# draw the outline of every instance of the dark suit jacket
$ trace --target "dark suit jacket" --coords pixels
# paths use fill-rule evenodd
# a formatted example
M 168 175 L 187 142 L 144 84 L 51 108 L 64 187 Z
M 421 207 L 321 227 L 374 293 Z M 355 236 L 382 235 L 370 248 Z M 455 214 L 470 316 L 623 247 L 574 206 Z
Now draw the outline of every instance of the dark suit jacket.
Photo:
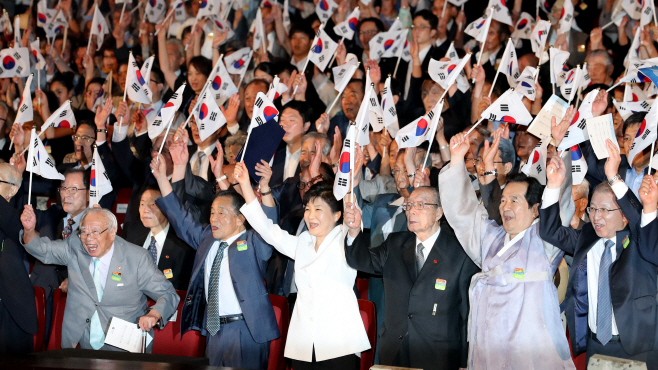
M 1 159 L 8 163 L 9 162 L 11 157 L 14 153 L 13 146 L 11 151 L 10 149 L 9 151 L 9 147 L 11 143 L 8 136 L 7 137 L 4 146 L 0 148 L 0 159 Z
M 366 233 L 360 233 L 351 246 L 345 245 L 347 263 L 352 267 L 371 274 L 383 275 L 385 291 L 385 314 L 384 325 L 379 334 L 379 356 L 380 364 L 427 369 L 456 369 L 466 366 L 468 348 L 467 341 L 467 322 L 469 310 L 468 290 L 471 277 L 479 270 L 465 253 L 451 229 L 443 222 L 441 231 L 420 272 L 416 274 L 415 249 L 416 235 L 410 232 L 392 233 L 382 245 L 370 249 L 370 236 Z M 397 358 L 404 342 L 408 345 L 409 363 Z M 434 284 L 438 278 L 446 281 L 445 291 L 440 289 Z
M 239 302 L 247 326 L 254 341 L 258 343 L 265 343 L 279 337 L 280 335 L 271 302 L 263 282 L 263 276 L 267 262 L 272 252 L 272 247 L 268 244 L 254 231 L 249 230 L 229 246 L 226 250 L 230 260 L 229 268 L 233 283 L 233 287 Z M 208 252 L 216 240 L 213 236 L 210 226 L 203 227 L 200 223 L 195 222 L 191 216 L 181 204 L 173 192 L 165 197 L 157 198 L 156 203 L 167 216 L 173 228 L 181 239 L 197 251 L 198 255 L 195 259 L 185 304 L 183 308 L 181 319 L 181 336 L 187 331 L 192 329 L 200 331 L 202 335 L 207 335 L 206 326 L 206 299 L 204 287 L 204 274 L 205 262 Z M 247 250 L 237 251 L 237 241 L 247 241 Z M 276 215 L 269 214 L 270 218 L 276 223 Z
M 270 185 L 271 187 L 279 185 L 283 183 L 284 179 L 285 163 L 287 147 L 283 140 L 281 144 L 276 151 L 273 158 L 272 169 L 272 176 L 270 180 Z M 297 168 L 295 172 L 296 175 L 302 172 L 298 162 Z
M 645 257 L 653 244 L 648 241 L 656 240 L 652 225 L 640 234 L 639 230 L 641 205 L 629 189 L 623 198 L 616 200 L 629 222 L 627 227 L 616 233 L 616 249 L 617 259 L 612 263 L 609 274 L 611 299 L 622 347 L 628 354 L 633 355 L 656 349 L 655 337 L 658 330 L 656 299 L 658 269 L 655 259 Z M 586 350 L 588 329 L 587 253 L 599 239 L 591 223 L 587 223 L 581 230 L 575 230 L 570 227 L 562 227 L 560 223 L 559 206 L 557 203 L 544 209 L 540 209 L 540 236 L 546 241 L 575 256 L 569 272 L 569 284 L 564 303 L 573 354 L 576 355 Z M 624 247 L 625 239 L 629 243 Z
M 16 324 L 26 333 L 33 334 L 38 333 L 37 316 L 34 295 L 34 290 L 28 274 L 28 268 L 25 249 L 21 245 L 19 241 L 19 233 L 23 228 L 20 219 L 21 211 L 11 206 L 4 198 L 0 196 L 0 238 L 1 242 L 0 253 L 0 301 Z
M 207 180 L 210 184 L 214 184 L 216 179 L 214 174 L 212 171 L 212 167 L 209 162 L 208 168 L 207 171 Z M 189 157 L 191 158 L 196 152 L 198 148 L 199 147 L 195 144 L 191 144 L 193 145 L 188 145 L 188 149 Z M 215 147 L 211 154 L 215 159 L 217 157 L 218 151 L 217 147 Z M 220 159 L 223 160 L 223 158 Z
M 68 277 L 67 267 L 62 265 L 57 265 L 43 264 L 40 260 L 35 260 L 30 279 L 33 285 L 43 288 L 47 297 L 58 288 L 61 283 Z M 35 214 L 37 219 L 37 226 L 40 236 L 45 236 L 52 240 L 57 240 L 62 239 L 62 233 L 64 225 L 63 221 L 67 214 L 63 209 L 61 205 L 57 204 L 50 207 L 45 211 L 35 210 Z
M 162 271 L 167 276 L 166 270 L 170 270 L 173 276 L 171 278 L 167 278 L 172 284 L 176 290 L 186 290 L 189 283 L 190 278 L 195 255 L 195 251 L 177 236 L 172 226 L 168 231 L 158 264 L 158 270 Z M 128 224 L 124 224 L 123 232 L 123 236 L 125 240 L 138 246 L 143 246 L 150 231 L 144 228 L 133 228 Z

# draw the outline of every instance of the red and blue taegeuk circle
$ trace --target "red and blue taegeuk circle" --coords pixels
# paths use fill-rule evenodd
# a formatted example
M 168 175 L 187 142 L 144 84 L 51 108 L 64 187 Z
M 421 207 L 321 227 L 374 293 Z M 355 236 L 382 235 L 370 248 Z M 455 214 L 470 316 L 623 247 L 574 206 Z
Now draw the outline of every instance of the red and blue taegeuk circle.
M 207 117 L 208 113 L 208 108 L 206 104 L 204 103 L 203 103 L 200 108 L 199 115 L 199 119 L 202 120 L 203 120 Z
M 266 122 L 269 121 L 278 115 L 278 111 L 273 107 L 268 105 L 263 109 L 263 115 L 265 116 L 265 120 Z
M 212 81 L 211 85 L 214 90 L 219 90 L 220 86 L 221 88 L 222 81 L 220 77 L 219 76 L 215 76 L 215 77 Z
M 349 152 L 344 152 L 341 154 L 339 166 L 341 172 L 344 173 L 349 173 L 350 169 L 350 157 Z
M 420 136 L 424 134 L 427 131 L 428 127 L 428 123 L 426 119 L 424 118 L 422 118 L 418 121 L 416 131 L 416 136 Z

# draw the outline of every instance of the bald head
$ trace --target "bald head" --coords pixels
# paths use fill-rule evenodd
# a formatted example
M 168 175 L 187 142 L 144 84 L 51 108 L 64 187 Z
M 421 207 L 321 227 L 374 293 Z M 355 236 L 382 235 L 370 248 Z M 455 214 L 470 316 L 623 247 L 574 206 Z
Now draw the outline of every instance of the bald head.
M 0 195 L 8 201 L 15 195 L 17 191 L 20 184 L 20 177 L 18 171 L 12 166 L 7 163 L 0 163 L 0 180 L 4 181 L 0 183 Z

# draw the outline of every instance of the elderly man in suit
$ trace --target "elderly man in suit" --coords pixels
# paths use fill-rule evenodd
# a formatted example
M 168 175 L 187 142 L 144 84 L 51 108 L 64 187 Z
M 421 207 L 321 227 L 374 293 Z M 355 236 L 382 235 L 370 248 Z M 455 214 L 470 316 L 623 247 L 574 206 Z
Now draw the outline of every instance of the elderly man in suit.
M 256 233 L 245 228 L 245 217 L 238 212 L 245 200 L 233 190 L 219 192 L 211 205 L 210 225 L 204 226 L 196 221 L 179 200 L 167 178 L 166 165 L 161 155 L 158 160 L 151 161 L 151 168 L 160 188 L 162 196 L 155 201 L 158 206 L 167 217 L 179 237 L 197 251 L 186 299 L 181 318 L 181 335 L 190 330 L 197 330 L 207 337 L 206 353 L 211 365 L 255 369 L 267 369 L 270 341 L 280 336 L 274 312 L 263 280 L 267 264 L 273 249 Z M 187 152 L 186 140 L 177 140 L 170 148 L 173 157 Z M 269 214 L 270 218 L 275 219 L 275 214 Z M 175 168 L 175 173 L 181 169 Z
M 345 222 L 350 228 L 345 249 L 347 262 L 352 267 L 371 274 L 383 275 L 385 291 L 385 320 L 380 336 L 379 356 L 381 364 L 406 367 L 447 370 L 465 367 L 468 347 L 466 340 L 466 328 L 468 316 L 468 284 L 478 268 L 467 256 L 449 226 L 438 222 L 444 214 L 436 188 L 424 186 L 414 190 L 405 204 L 408 232 L 393 233 L 379 246 L 371 248 L 370 235 L 360 232 L 360 210 L 349 207 L 345 209 Z
M 195 254 L 194 250 L 177 236 L 169 221 L 154 201 L 162 195 L 157 187 L 149 187 L 142 194 L 139 209 L 141 222 L 148 229 L 136 228 L 124 224 L 124 236 L 126 240 L 137 245 L 141 245 L 150 252 L 158 268 L 173 285 L 176 290 L 185 290 L 188 286 Z
M 20 220 L 20 211 L 14 208 L 10 203 L 11 198 L 15 195 L 19 188 L 21 179 L 15 168 L 3 162 L 0 166 L 0 309 L 0 355 L 14 353 L 25 353 L 33 351 L 33 335 L 38 332 L 36 307 L 35 308 L 34 290 L 29 275 L 29 266 L 27 262 L 25 250 L 20 246 L 19 233 L 22 227 Z
M 62 348 L 74 348 L 79 344 L 82 349 L 119 350 L 104 343 L 106 330 L 113 316 L 131 322 L 136 322 L 143 331 L 151 331 L 157 324 L 161 329 L 175 312 L 180 298 L 171 284 L 156 267 L 149 252 L 126 241 L 116 235 L 117 227 L 116 217 L 108 210 L 97 208 L 86 210 L 81 219 L 79 236 L 74 234 L 65 240 L 53 241 L 45 237 L 38 237 L 35 230 L 36 217 L 31 205 L 26 205 L 20 219 L 23 225 L 22 242 L 28 252 L 44 263 L 67 265 L 69 273 L 69 286 L 62 331 Z M 147 307 L 147 296 L 157 302 L 151 307 Z M 151 344 L 147 349 L 148 353 L 153 349 Z

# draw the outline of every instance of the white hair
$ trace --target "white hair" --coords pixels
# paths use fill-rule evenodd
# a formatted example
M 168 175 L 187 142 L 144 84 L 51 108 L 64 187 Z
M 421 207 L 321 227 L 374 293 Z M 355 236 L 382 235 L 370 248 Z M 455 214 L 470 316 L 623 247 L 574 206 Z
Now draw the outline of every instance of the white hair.
M 115 215 L 110 211 L 106 209 L 98 208 L 89 208 L 83 212 L 80 222 L 81 226 L 88 215 L 98 213 L 102 213 L 106 217 L 107 221 L 107 228 L 113 228 L 116 232 L 118 229 L 118 222 Z

